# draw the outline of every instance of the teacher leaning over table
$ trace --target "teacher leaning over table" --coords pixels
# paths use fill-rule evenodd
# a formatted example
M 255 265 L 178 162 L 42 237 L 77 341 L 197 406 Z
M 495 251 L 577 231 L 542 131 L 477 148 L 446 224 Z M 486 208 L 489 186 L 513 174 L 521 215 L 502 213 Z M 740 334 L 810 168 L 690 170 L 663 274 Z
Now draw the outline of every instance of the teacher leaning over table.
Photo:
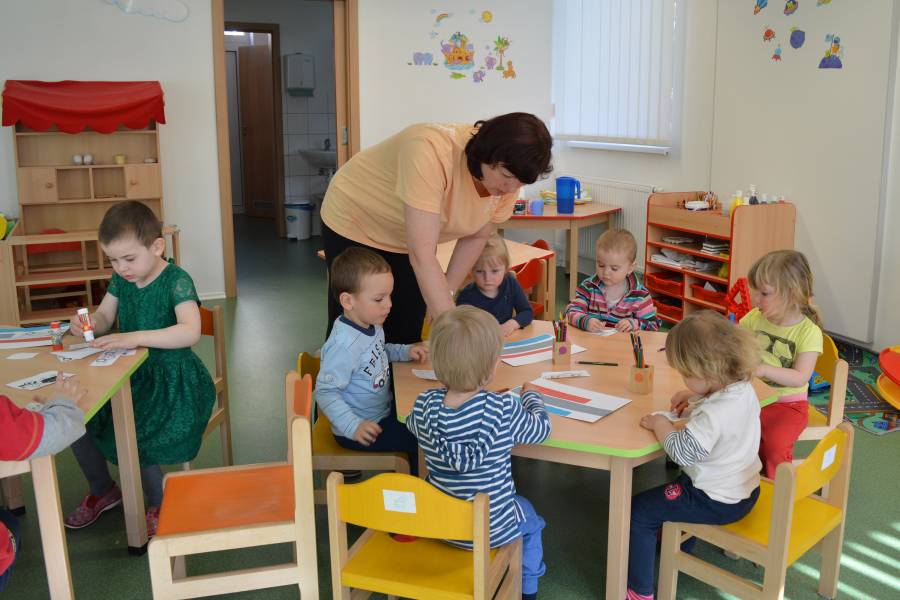
M 552 139 L 543 121 L 528 113 L 510 113 L 471 125 L 427 123 L 412 125 L 376 145 L 359 152 L 339 170 L 329 185 L 321 210 L 324 247 L 329 270 L 333 259 L 349 246 L 365 246 L 384 256 L 394 273 L 391 314 L 383 325 L 387 343 L 411 343 L 419 340 L 426 311 L 434 318 L 454 305 L 454 294 L 464 281 L 496 226 L 511 217 L 518 189 L 549 173 Z M 457 240 L 446 274 L 435 256 L 438 243 Z M 328 294 L 328 333 L 342 310 L 337 299 Z

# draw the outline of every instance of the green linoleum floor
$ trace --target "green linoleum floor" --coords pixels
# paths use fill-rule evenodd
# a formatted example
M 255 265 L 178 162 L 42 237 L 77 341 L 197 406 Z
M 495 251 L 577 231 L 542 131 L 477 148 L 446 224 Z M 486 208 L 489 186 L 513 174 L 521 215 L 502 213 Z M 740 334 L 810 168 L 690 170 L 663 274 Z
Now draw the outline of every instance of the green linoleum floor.
M 325 326 L 325 268 L 315 254 L 319 240 L 295 242 L 279 240 L 269 233 L 270 222 L 238 217 L 237 224 L 239 300 L 206 303 L 223 305 L 226 310 L 227 342 L 235 458 L 238 464 L 283 459 L 286 448 L 283 401 L 283 376 L 294 364 L 298 351 L 317 349 L 323 342 Z M 544 544 L 547 573 L 541 583 L 541 599 L 603 598 L 609 478 L 604 472 L 515 458 L 514 473 L 519 493 L 529 498 L 546 521 Z M 860 600 L 900 598 L 900 435 L 877 437 L 857 431 L 850 502 L 839 590 L 840 597 Z M 152 597 L 146 558 L 127 555 L 121 511 L 105 514 L 96 524 L 84 530 L 67 533 L 76 596 L 80 599 L 114 599 L 137 600 Z M 4 597 L 25 600 L 48 598 L 30 480 L 26 475 L 27 516 L 23 519 L 24 547 Z M 188 558 L 189 573 L 242 568 L 290 559 L 289 545 Z M 786 599 L 816 599 L 817 554 L 811 552 L 787 572 Z M 56 458 L 63 508 L 70 509 L 79 501 L 86 487 L 70 451 Z M 323 598 L 331 597 L 325 507 L 319 507 L 316 512 L 320 593 Z M 633 479 L 636 493 L 675 477 L 659 460 L 637 469 Z M 699 544 L 698 553 L 718 564 L 746 576 L 762 573 L 747 561 L 732 562 L 712 548 Z M 682 574 L 678 597 L 688 599 L 729 598 Z M 196 467 L 220 466 L 218 437 L 214 433 L 204 442 Z M 290 599 L 299 596 L 291 587 L 228 595 L 235 599 Z M 565 304 L 567 282 L 561 271 L 558 281 L 559 304 Z M 203 343 L 197 352 L 208 362 L 212 347 Z

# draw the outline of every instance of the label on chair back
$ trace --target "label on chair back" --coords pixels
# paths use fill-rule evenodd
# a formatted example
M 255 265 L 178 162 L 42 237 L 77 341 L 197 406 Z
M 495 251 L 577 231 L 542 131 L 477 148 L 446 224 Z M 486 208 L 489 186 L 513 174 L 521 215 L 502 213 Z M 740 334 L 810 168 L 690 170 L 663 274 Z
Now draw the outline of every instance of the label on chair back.
M 834 461 L 836 456 L 836 446 L 831 446 L 824 454 L 822 460 L 821 470 L 823 471 L 827 469 Z
M 416 513 L 416 505 L 415 494 L 412 492 L 388 490 L 383 490 L 384 509 L 387 511 L 409 513 Z

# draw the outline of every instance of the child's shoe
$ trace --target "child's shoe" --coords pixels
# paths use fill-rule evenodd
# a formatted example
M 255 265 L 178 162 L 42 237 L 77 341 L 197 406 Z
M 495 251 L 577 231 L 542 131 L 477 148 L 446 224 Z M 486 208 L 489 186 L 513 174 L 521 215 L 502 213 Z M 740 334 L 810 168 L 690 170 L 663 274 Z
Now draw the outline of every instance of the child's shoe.
M 114 508 L 122 503 L 122 496 L 120 488 L 115 484 L 106 492 L 100 496 L 87 495 L 76 509 L 65 518 L 64 523 L 66 528 L 73 529 L 80 529 L 88 526 L 95 522 L 102 513 Z
M 154 537 L 156 533 L 159 521 L 159 514 L 160 510 L 158 506 L 147 508 L 146 515 L 147 534 L 148 538 Z

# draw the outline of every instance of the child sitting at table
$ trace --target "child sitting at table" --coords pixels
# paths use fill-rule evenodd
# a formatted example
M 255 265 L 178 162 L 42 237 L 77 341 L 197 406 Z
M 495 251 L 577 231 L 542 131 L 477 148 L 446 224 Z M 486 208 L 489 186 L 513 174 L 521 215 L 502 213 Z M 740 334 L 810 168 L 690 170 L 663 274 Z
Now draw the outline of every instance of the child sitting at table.
M 808 383 L 823 348 L 823 336 L 819 314 L 812 304 L 813 278 L 807 258 L 796 250 L 779 250 L 768 253 L 753 264 L 748 273 L 751 294 L 755 307 L 741 319 L 740 326 L 753 332 L 758 340 L 762 361 L 755 374 L 776 388 L 777 400 L 761 410 L 761 434 L 760 453 L 766 477 L 773 478 L 779 463 L 792 461 L 794 444 L 808 423 Z
M 84 411 L 90 408 L 86 390 L 82 389 L 75 379 L 63 379 L 62 373 L 57 373 L 55 388 L 49 399 L 38 396 L 33 397 L 34 404 L 24 409 L 20 408 L 7 397 L 0 394 L 0 461 L 22 461 L 57 453 L 85 434 Z M 8 510 L 0 509 L 0 593 L 7 586 L 13 562 L 21 545 L 21 538 L 16 517 Z
M 551 425 L 541 394 L 526 384 L 522 386 L 521 401 L 508 393 L 494 393 L 486 390 L 498 367 L 503 338 L 496 322 L 488 313 L 471 306 L 460 306 L 445 312 L 434 321 L 430 336 L 432 363 L 436 376 L 445 387 L 426 391 L 419 395 L 405 423 L 418 440 L 428 467 L 427 480 L 445 493 L 470 502 L 477 493 L 488 493 L 490 503 L 490 546 L 499 547 L 522 535 L 522 598 L 536 598 L 539 578 L 545 571 L 540 533 L 545 524 L 528 500 L 516 494 L 511 467 L 511 451 L 514 445 L 541 443 L 549 436 Z M 471 543 L 450 541 L 455 545 L 471 549 Z
M 681 466 L 683 471 L 673 482 L 652 489 L 633 497 L 630 535 L 627 600 L 653 599 L 654 590 L 654 556 L 659 533 L 663 523 L 669 521 L 720 525 L 738 521 L 751 511 L 759 495 L 759 473 L 761 466 L 758 454 L 760 440 L 759 401 L 750 381 L 759 362 L 759 353 L 752 334 L 732 324 L 717 312 L 702 310 L 689 315 L 672 329 L 666 340 L 666 357 L 670 365 L 680 373 L 689 391 L 676 394 L 672 400 L 672 412 L 686 420 L 683 427 L 661 414 L 648 414 L 641 419 L 641 426 L 653 431 L 668 456 Z M 689 552 L 691 541 L 681 547 Z
M 456 305 L 471 305 L 484 310 L 493 315 L 500 324 L 503 335 L 508 336 L 518 329 L 528 326 L 533 320 L 534 312 L 515 275 L 510 272 L 510 256 L 504 239 L 495 232 L 487 242 L 481 255 L 475 264 L 472 273 L 473 282 L 461 290 L 457 297 Z
M 98 231 L 99 242 L 114 270 L 107 292 L 92 319 L 95 338 L 91 345 L 106 350 L 148 347 L 149 355 L 130 378 L 142 485 L 146 500 L 147 536 L 155 536 L 163 490 L 163 474 L 160 465 L 187 463 L 196 457 L 216 398 L 214 385 L 207 369 L 191 349 L 201 337 L 199 300 L 190 275 L 171 261 L 162 257 L 165 247 L 160 221 L 148 206 L 136 201 L 125 201 L 114 205 L 106 212 Z M 117 455 L 112 410 L 108 402 L 87 424 L 88 433 L 72 445 L 73 452 L 89 484 L 89 493 L 65 520 L 66 528 L 79 529 L 94 523 L 101 514 L 122 503 L 122 493 L 108 472 L 107 461 L 116 463 Z M 84 334 L 78 318 L 73 316 L 70 330 L 76 335 Z M 118 333 L 108 334 L 118 320 Z
M 583 281 L 577 289 L 575 298 L 566 307 L 565 314 L 569 323 L 582 330 L 597 332 L 609 326 L 623 333 L 639 329 L 655 331 L 659 329 L 655 306 L 648 290 L 637 281 L 634 271 L 637 248 L 636 240 L 629 231 L 622 229 L 607 229 L 596 241 L 596 273 Z
M 331 266 L 330 290 L 343 308 L 343 315 L 337 318 L 321 353 L 321 362 L 315 389 L 315 401 L 330 420 L 336 441 L 345 448 L 362 451 L 402 451 L 408 454 L 411 473 L 417 474 L 418 448 L 415 439 L 398 420 L 392 394 L 390 363 L 394 361 L 425 360 L 429 352 L 424 345 L 386 344 L 382 326 L 390 311 L 393 278 L 390 267 L 384 257 L 364 247 L 349 247 L 335 258 Z

